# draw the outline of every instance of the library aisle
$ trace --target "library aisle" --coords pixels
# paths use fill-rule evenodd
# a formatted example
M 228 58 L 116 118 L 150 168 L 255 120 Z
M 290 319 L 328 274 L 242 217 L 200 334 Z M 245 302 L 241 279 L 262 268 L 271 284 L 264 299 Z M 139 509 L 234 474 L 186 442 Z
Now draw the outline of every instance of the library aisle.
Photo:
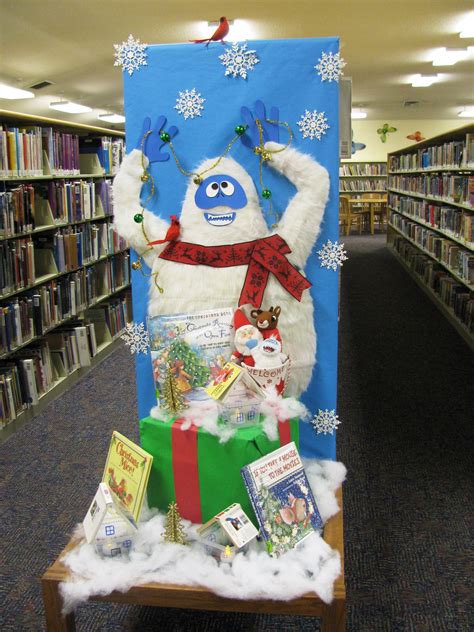
M 342 270 L 339 382 L 339 409 L 342 422 L 338 437 L 338 457 L 350 470 L 344 494 L 346 556 L 351 562 L 346 569 L 348 630 L 368 632 L 416 631 L 459 632 L 468 631 L 467 592 L 469 523 L 470 456 L 468 452 L 472 395 L 467 379 L 473 361 L 467 345 L 387 250 L 384 235 L 372 237 L 349 236 L 345 241 L 349 257 Z M 134 366 L 128 350 L 122 347 L 1 446 L 1 492 L 8 502 L 2 520 L 2 632 L 37 632 L 44 629 L 39 577 L 65 545 L 76 522 L 81 521 L 100 476 L 112 429 L 117 429 L 136 441 Z M 130 630 L 145 632 L 157 629 L 215 631 L 318 630 L 314 619 L 233 613 L 214 613 L 116 606 L 91 602 L 77 609 L 77 630 L 119 632 Z

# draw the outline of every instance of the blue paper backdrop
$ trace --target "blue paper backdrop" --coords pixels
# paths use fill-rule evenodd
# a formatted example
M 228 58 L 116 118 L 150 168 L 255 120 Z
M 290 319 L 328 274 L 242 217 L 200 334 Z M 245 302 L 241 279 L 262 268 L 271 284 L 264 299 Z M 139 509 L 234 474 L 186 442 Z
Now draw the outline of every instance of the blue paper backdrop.
M 338 241 L 338 150 L 339 86 L 337 82 L 323 81 L 314 68 L 323 52 L 336 54 L 339 50 L 339 40 L 335 38 L 270 41 L 248 41 L 248 50 L 255 50 L 259 61 L 246 79 L 224 75 L 225 69 L 219 57 L 226 49 L 219 43 L 211 43 L 209 47 L 195 44 L 148 46 L 147 51 L 147 66 L 142 66 L 130 76 L 124 72 L 127 150 L 131 152 L 140 137 L 144 118 L 151 117 L 153 127 L 159 114 L 167 116 L 167 128 L 174 124 L 180 129 L 175 144 L 184 168 L 192 171 L 203 159 L 219 156 L 235 134 L 234 127 L 243 122 L 239 111 L 244 105 L 252 109 L 256 100 L 261 99 L 267 107 L 279 106 L 281 119 L 289 123 L 294 135 L 293 146 L 314 156 L 330 173 L 330 194 L 320 235 L 305 270 L 312 286 L 317 336 L 317 361 L 309 388 L 302 398 L 313 414 L 320 409 L 336 410 L 338 291 L 338 273 L 321 267 L 317 252 L 328 240 Z M 188 180 L 179 173 L 174 161 L 171 157 L 167 162 L 154 163 L 151 170 L 159 192 L 146 207 L 167 220 L 171 214 L 179 215 Z M 316 434 L 311 424 L 301 423 L 301 453 L 305 456 L 335 459 L 336 434 Z M 139 417 L 145 417 L 156 403 L 149 355 L 136 355 Z M 324 112 L 330 126 L 320 140 L 303 139 L 297 124 L 306 110 Z M 275 207 L 284 209 L 294 192 L 293 186 L 282 177 L 265 168 L 264 184 L 271 189 Z M 186 120 L 175 108 L 178 93 L 194 88 L 205 100 L 200 117 Z M 132 273 L 134 322 L 145 322 L 149 280 L 136 271 Z M 259 163 L 257 157 L 238 140 L 229 154 L 250 173 L 259 191 Z M 286 131 L 282 129 L 279 142 L 286 142 Z M 266 201 L 262 201 L 262 208 L 268 208 Z

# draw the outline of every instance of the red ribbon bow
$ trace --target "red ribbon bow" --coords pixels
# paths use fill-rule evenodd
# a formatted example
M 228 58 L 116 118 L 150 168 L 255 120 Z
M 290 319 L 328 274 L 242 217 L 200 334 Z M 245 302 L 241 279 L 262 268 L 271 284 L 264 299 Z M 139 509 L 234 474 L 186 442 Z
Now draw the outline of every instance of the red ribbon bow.
M 268 237 L 251 241 L 228 245 L 208 246 L 179 241 L 172 242 L 164 249 L 158 258 L 190 265 L 203 265 L 220 268 L 249 265 L 239 300 L 239 305 L 250 304 L 257 308 L 261 306 L 264 294 L 270 273 L 272 273 L 282 286 L 295 298 L 300 302 L 304 290 L 310 288 L 311 284 L 286 257 L 292 251 L 284 240 L 278 234 Z

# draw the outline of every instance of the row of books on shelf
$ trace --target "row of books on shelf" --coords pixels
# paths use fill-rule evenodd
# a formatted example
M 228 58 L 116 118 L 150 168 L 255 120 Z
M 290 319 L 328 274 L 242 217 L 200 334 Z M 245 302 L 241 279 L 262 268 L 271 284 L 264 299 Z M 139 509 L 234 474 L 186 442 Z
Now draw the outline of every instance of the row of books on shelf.
M 464 139 L 451 141 L 425 148 L 420 148 L 416 152 L 400 155 L 390 156 L 389 161 L 389 171 L 418 170 L 440 168 L 474 168 L 474 134 L 468 133 Z
M 112 183 L 106 180 L 97 182 L 89 181 L 68 182 L 63 181 L 51 181 L 47 185 L 35 186 L 31 184 L 23 184 L 10 188 L 6 191 L 0 192 L 0 236 L 7 237 L 29 232 L 39 228 L 58 223 L 73 223 L 113 214 L 112 199 Z
M 380 180 L 373 179 L 371 180 L 340 180 L 339 183 L 341 192 L 365 192 L 386 191 L 386 179 Z
M 0 355 L 8 353 L 25 344 L 30 340 L 42 336 L 45 332 L 67 320 L 77 316 L 87 308 L 109 296 L 120 289 L 129 285 L 129 275 L 127 269 L 123 275 L 122 261 L 112 259 L 53 280 L 12 299 L 3 301 L 0 305 Z
M 474 176 L 443 174 L 426 174 L 422 175 L 389 175 L 388 187 L 402 191 L 411 192 L 423 195 L 442 198 L 453 202 L 470 206 L 474 208 Z
M 43 236 L 35 238 L 29 237 L 0 242 L 0 296 L 29 287 L 44 277 L 72 271 L 86 264 L 93 263 L 103 257 L 118 253 L 126 248 L 126 243 L 114 230 L 108 221 L 96 224 L 88 224 L 60 229 L 52 236 Z M 123 253 L 117 260 L 123 262 L 119 265 L 129 268 L 128 253 Z M 115 257 L 111 263 L 115 265 Z
M 69 222 L 80 221 L 92 218 L 99 214 L 113 215 L 112 196 L 112 182 L 105 180 L 96 182 L 83 180 L 74 182 L 67 182 L 63 180 L 50 181 L 47 186 L 40 189 L 42 197 L 48 200 L 54 220 L 62 222 Z
M 42 127 L 36 126 L 22 129 L 0 125 L 0 176 L 14 175 L 37 176 L 43 175 L 43 152 Z
M 405 262 L 438 297 L 452 312 L 457 319 L 470 333 L 474 335 L 474 293 L 458 282 L 442 267 L 434 261 L 422 253 L 414 246 L 401 237 L 395 236 L 392 246 Z
M 4 124 L 0 126 L 0 177 L 32 177 L 44 175 L 47 170 L 44 158 L 46 156 L 49 169 L 52 175 L 61 175 L 70 176 L 79 175 L 81 170 L 81 155 L 93 154 L 97 156 L 100 166 L 105 173 L 111 175 L 115 174 L 124 154 L 124 139 L 107 136 L 93 137 L 81 137 L 77 134 L 60 131 L 52 127 L 29 126 L 23 127 L 8 126 Z
M 385 176 L 387 172 L 387 168 L 386 163 L 344 163 L 339 165 L 339 176 L 374 176 L 378 175 Z
M 410 239 L 438 260 L 442 262 L 465 282 L 474 286 L 474 253 L 464 249 L 461 245 L 446 238 L 428 228 L 413 222 L 393 211 L 390 211 L 390 223 Z
M 2 427 L 17 418 L 25 409 L 38 403 L 41 396 L 45 394 L 59 382 L 80 368 L 89 366 L 93 357 L 106 345 L 119 335 L 131 318 L 131 302 L 128 296 L 96 307 L 86 312 L 83 321 L 75 321 L 48 334 L 41 340 L 19 350 L 6 361 L 0 363 L 0 413 Z
M 474 245 L 474 216 L 471 211 L 449 206 L 445 206 L 416 198 L 401 196 L 395 193 L 389 193 L 388 204 L 392 208 L 428 224 L 451 235 L 457 239 L 464 241 L 467 246 Z
M 81 140 L 80 150 L 82 154 L 96 154 L 102 168 L 106 174 L 114 175 L 116 174 L 125 154 L 125 146 L 122 138 L 116 138 L 103 136 L 99 138 L 95 137 L 88 137 Z

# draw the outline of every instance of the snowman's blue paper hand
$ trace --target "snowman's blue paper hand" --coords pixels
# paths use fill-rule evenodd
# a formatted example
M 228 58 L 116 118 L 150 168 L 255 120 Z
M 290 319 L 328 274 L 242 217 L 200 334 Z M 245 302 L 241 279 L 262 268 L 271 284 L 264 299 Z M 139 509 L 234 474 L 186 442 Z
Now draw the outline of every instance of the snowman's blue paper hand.
M 255 146 L 259 146 L 261 141 L 260 136 L 260 131 L 255 121 L 258 119 L 261 123 L 263 134 L 263 143 L 270 141 L 279 142 L 279 128 L 277 124 L 268 122 L 269 120 L 276 121 L 279 119 L 279 109 L 275 106 L 270 108 L 269 114 L 267 118 L 265 105 L 261 100 L 257 100 L 254 109 L 254 114 L 245 106 L 241 108 L 241 114 L 244 121 L 247 126 L 247 130 L 241 137 L 243 144 L 253 149 Z
M 168 143 L 160 139 L 160 132 L 165 131 L 166 120 L 166 116 L 160 115 L 157 119 L 155 126 L 152 131 L 151 128 L 151 121 L 150 117 L 146 117 L 143 122 L 142 131 L 137 143 L 136 148 L 143 149 L 144 153 L 148 158 L 150 163 L 157 162 L 161 162 L 169 160 L 169 153 L 160 150 Z M 178 134 L 178 128 L 175 126 L 171 126 L 168 131 L 171 140 Z M 146 138 L 143 144 L 143 139 L 150 130 L 151 132 Z

